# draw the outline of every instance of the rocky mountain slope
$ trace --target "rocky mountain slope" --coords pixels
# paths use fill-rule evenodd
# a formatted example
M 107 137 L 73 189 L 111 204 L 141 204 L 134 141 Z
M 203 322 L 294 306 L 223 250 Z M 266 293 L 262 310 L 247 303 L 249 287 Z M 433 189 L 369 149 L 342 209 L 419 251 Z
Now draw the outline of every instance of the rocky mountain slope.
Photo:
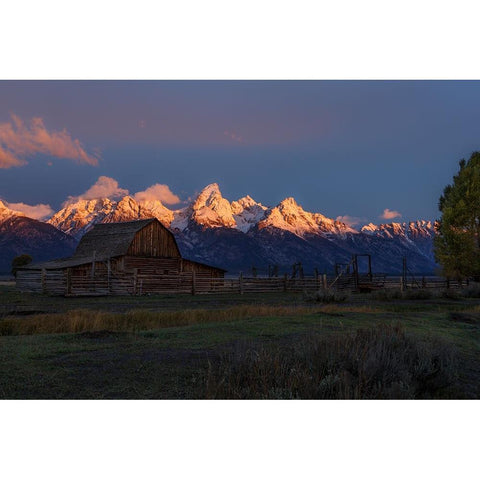
M 77 243 L 75 239 L 50 225 L 27 217 L 21 213 L 10 209 L 0 201 L 0 273 L 9 273 L 11 269 L 11 263 L 14 257 L 23 254 L 28 254 L 32 256 L 35 261 L 43 261 L 68 256 L 72 254 Z
M 78 239 L 96 223 L 123 221 L 143 218 L 156 217 L 174 233 L 183 255 L 188 258 L 223 267 L 233 273 L 241 270 L 248 272 L 254 264 L 259 272 L 266 271 L 269 265 L 278 265 L 281 271 L 288 271 L 293 263 L 301 262 L 306 272 L 312 272 L 315 267 L 322 271 L 332 271 L 335 262 L 348 262 L 354 253 L 370 253 L 375 272 L 400 273 L 402 266 L 402 257 L 406 255 L 410 270 L 423 273 L 432 273 L 436 266 L 433 257 L 434 223 L 422 220 L 408 223 L 370 224 L 356 230 L 346 224 L 329 218 L 319 213 L 306 212 L 293 198 L 287 198 L 274 207 L 266 207 L 248 196 L 232 202 L 223 197 L 216 183 L 206 186 L 191 203 L 180 209 L 171 210 L 157 200 L 138 202 L 128 195 L 117 201 L 106 198 L 94 200 L 81 200 L 67 205 L 50 219 L 48 223 Z

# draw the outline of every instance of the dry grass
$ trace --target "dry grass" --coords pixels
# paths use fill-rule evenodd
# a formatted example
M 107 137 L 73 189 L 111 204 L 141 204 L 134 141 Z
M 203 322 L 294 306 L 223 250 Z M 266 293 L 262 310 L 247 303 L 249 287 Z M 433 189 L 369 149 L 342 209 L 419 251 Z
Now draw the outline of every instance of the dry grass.
M 385 311 L 384 307 L 379 306 L 369 305 L 337 305 L 329 304 L 322 307 L 321 310 L 324 313 L 334 313 L 332 314 L 339 313 L 380 313 Z
M 218 362 L 210 366 L 205 383 L 205 398 L 252 399 L 286 399 L 291 398 L 314 399 L 378 399 L 443 398 L 451 396 L 457 375 L 458 363 L 456 350 L 435 338 L 426 338 L 407 333 L 400 325 L 386 326 L 327 336 L 310 335 L 293 344 L 281 345 L 263 345 L 245 344 L 232 353 L 226 355 Z
M 314 307 L 296 306 L 244 305 L 240 305 L 218 310 L 192 309 L 177 311 L 168 311 L 158 312 L 146 310 L 132 310 L 122 314 L 90 310 L 75 310 L 64 313 L 52 314 L 40 314 L 20 317 L 16 316 L 6 317 L 0 321 L 0 336 L 63 333 L 77 333 L 97 331 L 113 331 L 132 332 L 170 327 L 184 326 L 215 322 L 228 322 L 248 318 L 310 314 L 319 309 Z

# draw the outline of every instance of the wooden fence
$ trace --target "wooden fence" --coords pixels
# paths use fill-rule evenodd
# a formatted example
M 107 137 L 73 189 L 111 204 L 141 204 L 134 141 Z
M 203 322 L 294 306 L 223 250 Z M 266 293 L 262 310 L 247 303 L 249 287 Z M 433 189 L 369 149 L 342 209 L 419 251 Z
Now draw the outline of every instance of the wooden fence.
M 139 273 L 135 268 L 132 273 L 97 271 L 92 275 L 74 275 L 68 269 L 64 270 L 20 271 L 17 275 L 17 286 L 19 290 L 55 295 L 79 296 L 100 295 L 197 294 L 230 293 L 235 294 L 281 292 L 310 292 L 328 289 L 350 291 L 358 291 L 385 288 L 396 288 L 459 289 L 467 285 L 437 277 L 409 277 L 405 279 L 399 276 L 374 275 L 370 276 L 360 276 L 356 279 L 351 275 L 344 275 L 339 277 L 320 275 L 313 277 L 291 278 L 286 275 L 279 277 L 246 277 L 241 274 L 233 278 L 214 278 L 208 275 L 191 272 L 168 274 Z

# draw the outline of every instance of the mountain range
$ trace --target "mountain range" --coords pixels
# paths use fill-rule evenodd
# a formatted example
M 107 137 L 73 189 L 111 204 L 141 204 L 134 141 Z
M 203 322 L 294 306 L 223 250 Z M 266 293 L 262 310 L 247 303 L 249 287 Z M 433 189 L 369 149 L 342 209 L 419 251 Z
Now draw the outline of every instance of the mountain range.
M 70 255 L 74 250 L 78 241 L 71 236 L 61 231 L 49 224 L 27 217 L 22 213 L 9 208 L 0 200 L 0 273 L 10 273 L 12 260 L 17 256 L 23 254 L 28 254 L 32 256 L 35 261 L 45 261 L 54 258 L 62 257 Z
M 191 202 L 182 208 L 173 210 L 153 199 L 138 201 L 127 195 L 121 198 L 73 199 L 45 222 L 36 221 L 10 209 L 0 201 L 0 270 L 8 270 L 13 255 L 30 252 L 36 261 L 69 255 L 80 238 L 97 223 L 117 222 L 156 217 L 173 232 L 184 257 L 225 268 L 231 273 L 250 272 L 254 265 L 260 275 L 275 264 L 281 272 L 290 272 L 293 264 L 301 262 L 306 273 L 312 273 L 315 268 L 320 272 L 332 272 L 335 262 L 348 263 L 353 253 L 372 254 L 372 267 L 375 272 L 398 274 L 402 268 L 402 257 L 406 255 L 410 271 L 432 273 L 436 267 L 433 255 L 433 239 L 435 235 L 435 223 L 423 220 L 375 225 L 371 223 L 356 230 L 345 223 L 331 219 L 319 213 L 306 212 L 291 196 L 273 207 L 267 207 L 247 196 L 231 202 L 222 196 L 219 186 L 214 183 L 204 188 Z

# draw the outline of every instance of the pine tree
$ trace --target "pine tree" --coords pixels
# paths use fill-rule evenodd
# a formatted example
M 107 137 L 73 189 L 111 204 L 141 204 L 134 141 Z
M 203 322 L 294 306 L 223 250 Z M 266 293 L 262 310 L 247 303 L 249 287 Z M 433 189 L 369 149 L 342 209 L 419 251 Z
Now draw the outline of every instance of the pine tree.
M 446 186 L 439 202 L 439 209 L 442 214 L 439 223 L 437 236 L 435 240 L 435 257 L 438 263 L 442 266 L 444 275 L 458 279 L 474 276 L 480 277 L 480 152 L 474 152 L 467 163 L 463 158 L 459 163 L 460 168 L 458 173 L 453 178 L 453 183 Z

